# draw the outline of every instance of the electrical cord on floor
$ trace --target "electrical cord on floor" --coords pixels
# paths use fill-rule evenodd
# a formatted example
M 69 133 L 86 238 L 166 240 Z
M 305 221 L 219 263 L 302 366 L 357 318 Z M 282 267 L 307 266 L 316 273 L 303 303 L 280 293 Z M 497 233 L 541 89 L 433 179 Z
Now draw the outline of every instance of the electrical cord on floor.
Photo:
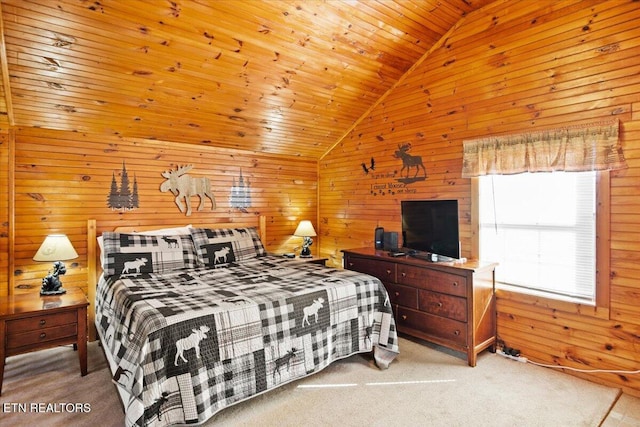
M 501 344 L 502 348 L 496 349 L 496 353 L 504 357 L 521 362 L 530 363 L 537 366 L 549 368 L 562 369 L 585 373 L 602 373 L 625 374 L 636 374 L 640 373 L 640 370 L 635 370 L 631 371 L 625 370 L 590 369 L 583 369 L 570 367 L 559 365 L 553 365 L 540 363 L 532 361 L 520 355 L 520 350 L 506 346 L 502 340 L 498 339 L 498 342 Z
M 595 369 L 583 369 L 563 366 L 561 365 L 553 365 L 545 364 L 534 362 L 527 358 L 527 362 L 538 366 L 550 368 L 563 369 L 586 373 L 602 373 L 625 374 L 636 374 L 640 373 L 640 370 L 629 371 L 625 370 L 617 370 Z

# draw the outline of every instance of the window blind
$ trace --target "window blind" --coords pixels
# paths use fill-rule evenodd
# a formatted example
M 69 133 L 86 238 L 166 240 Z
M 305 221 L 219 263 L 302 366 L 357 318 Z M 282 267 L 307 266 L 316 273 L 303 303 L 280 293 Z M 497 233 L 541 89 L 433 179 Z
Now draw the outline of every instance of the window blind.
M 485 176 L 479 178 L 480 199 L 480 254 L 482 259 L 491 259 L 499 262 L 496 272 L 496 281 L 511 285 L 591 301 L 595 299 L 596 231 L 596 172 L 548 173 Z

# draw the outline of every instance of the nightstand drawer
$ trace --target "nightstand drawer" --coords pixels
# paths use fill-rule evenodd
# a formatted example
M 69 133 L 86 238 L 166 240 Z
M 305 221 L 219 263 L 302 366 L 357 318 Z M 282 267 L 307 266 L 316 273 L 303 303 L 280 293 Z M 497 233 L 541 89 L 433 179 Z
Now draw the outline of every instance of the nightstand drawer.
M 74 310 L 55 314 L 46 314 L 20 319 L 7 321 L 6 325 L 7 335 L 19 334 L 31 331 L 37 331 L 45 328 L 49 328 L 57 326 L 77 323 L 77 311 Z
M 20 333 L 9 334 L 6 338 L 7 342 L 7 352 L 10 353 L 12 349 L 36 345 L 65 338 L 76 338 L 78 333 L 77 324 L 75 323 L 63 325 Z

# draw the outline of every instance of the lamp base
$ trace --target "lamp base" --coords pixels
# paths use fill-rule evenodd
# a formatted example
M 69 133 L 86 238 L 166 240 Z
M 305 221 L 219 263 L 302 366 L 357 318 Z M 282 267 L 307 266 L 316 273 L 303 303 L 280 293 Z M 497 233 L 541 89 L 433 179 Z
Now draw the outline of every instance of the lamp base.
M 299 257 L 304 258 L 310 258 L 312 257 L 311 252 L 309 246 L 303 246 L 300 254 Z
M 64 294 L 67 292 L 64 288 L 61 288 L 57 290 L 48 291 L 42 290 L 40 291 L 40 295 L 43 296 L 59 295 Z
M 40 295 L 58 295 L 66 293 L 66 290 L 62 286 L 59 276 L 66 273 L 66 269 L 64 265 L 61 261 L 57 261 L 54 265 L 54 272 L 49 274 L 45 277 L 42 280 Z

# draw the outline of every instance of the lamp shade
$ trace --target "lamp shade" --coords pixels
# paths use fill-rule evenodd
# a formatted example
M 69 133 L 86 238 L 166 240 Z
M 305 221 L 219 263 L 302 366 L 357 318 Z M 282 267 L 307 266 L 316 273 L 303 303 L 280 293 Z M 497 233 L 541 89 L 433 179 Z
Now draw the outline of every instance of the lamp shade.
M 315 236 L 317 235 L 311 221 L 307 220 L 302 220 L 299 224 L 294 233 L 295 236 L 304 237 L 310 237 Z
M 48 235 L 33 258 L 34 261 L 59 261 L 75 259 L 78 255 L 68 237 L 63 234 L 55 234 L 53 235 Z

